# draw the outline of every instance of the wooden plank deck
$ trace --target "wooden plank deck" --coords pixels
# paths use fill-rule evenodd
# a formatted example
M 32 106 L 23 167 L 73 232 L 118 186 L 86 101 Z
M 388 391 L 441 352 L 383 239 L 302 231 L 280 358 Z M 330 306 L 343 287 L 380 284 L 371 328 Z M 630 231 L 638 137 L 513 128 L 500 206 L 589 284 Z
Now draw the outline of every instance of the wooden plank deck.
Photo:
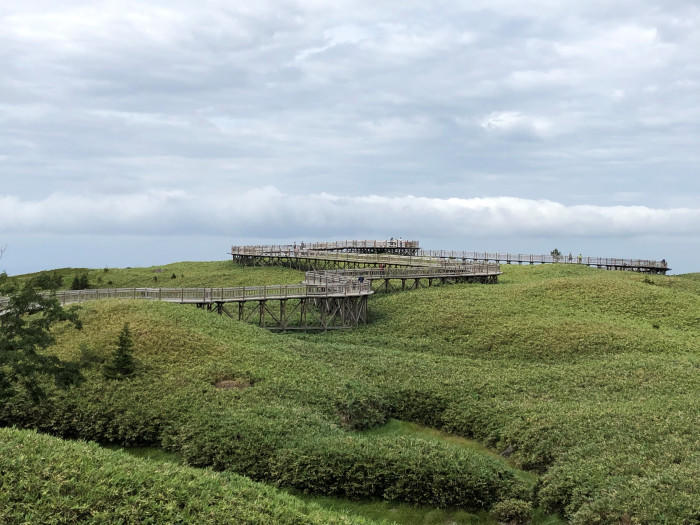
M 57 291 L 54 296 L 64 305 L 103 299 L 137 299 L 189 304 L 202 304 L 283 299 L 363 296 L 372 294 L 369 284 L 350 280 L 323 283 L 306 283 L 287 285 L 274 285 L 226 288 L 222 287 L 188 288 L 115 288 Z M 0 310 L 6 308 L 9 299 L 0 297 Z M 52 296 L 55 292 L 42 292 L 43 296 Z
M 340 241 L 329 243 L 304 243 L 287 245 L 257 246 L 233 246 L 231 253 L 234 258 L 285 258 L 324 261 L 341 261 L 346 263 L 379 264 L 402 266 L 422 266 L 457 265 L 472 262 L 487 262 L 511 264 L 575 264 L 611 270 L 623 270 L 650 273 L 664 274 L 671 270 L 665 260 L 633 259 L 585 256 L 572 254 L 556 256 L 541 254 L 534 254 L 418 249 L 418 241 Z M 394 254 L 381 251 L 384 247 L 392 242 L 405 244 L 412 251 L 404 254 Z M 356 250 L 351 248 L 364 248 L 368 251 Z
M 376 266 L 419 267 L 463 268 L 466 272 L 472 268 L 472 264 L 444 258 L 408 255 L 398 255 L 386 253 L 367 253 L 339 252 L 316 250 L 292 250 L 267 252 L 263 250 L 250 250 L 246 247 L 232 247 L 231 255 L 237 260 L 252 259 L 271 260 L 276 259 L 336 262 L 351 263 Z
M 474 261 L 495 262 L 509 264 L 575 264 L 607 269 L 639 271 L 641 272 L 648 271 L 655 273 L 665 273 L 670 270 L 665 260 L 659 261 L 654 260 L 595 257 L 576 255 L 560 255 L 560 256 L 511 253 L 464 251 L 434 250 L 420 250 L 416 253 L 416 257 L 425 257 L 431 259 L 437 258 L 456 261 Z
M 396 239 L 389 240 L 349 240 L 325 242 L 302 242 L 279 245 L 253 245 L 233 247 L 242 254 L 259 255 L 284 252 L 302 251 L 306 250 L 315 251 L 373 250 L 380 251 L 403 250 L 419 250 L 419 241 Z
M 492 276 L 501 274 L 500 265 L 496 263 L 475 263 L 454 266 L 398 267 L 348 269 L 341 270 L 307 271 L 304 282 L 311 284 L 318 284 L 334 282 L 341 282 L 347 279 L 360 279 L 366 280 L 383 279 L 416 279 L 449 278 L 472 276 Z

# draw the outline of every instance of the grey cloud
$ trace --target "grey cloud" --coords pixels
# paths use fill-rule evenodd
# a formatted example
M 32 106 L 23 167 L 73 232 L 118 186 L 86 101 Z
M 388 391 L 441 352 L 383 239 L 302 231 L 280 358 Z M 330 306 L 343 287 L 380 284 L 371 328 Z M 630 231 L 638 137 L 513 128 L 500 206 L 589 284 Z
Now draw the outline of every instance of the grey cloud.
M 621 202 L 651 210 L 696 209 L 700 194 L 700 109 L 699 90 L 700 9 L 693 0 L 649 1 L 476 0 L 471 2 L 390 2 L 294 0 L 249 2 L 201 1 L 107 2 L 27 0 L 0 6 L 0 179 L 11 204 L 49 206 L 58 194 L 108 200 L 141 193 L 148 198 L 177 190 L 202 202 L 191 207 L 216 206 L 207 195 L 237 196 L 269 184 L 287 196 L 328 194 L 343 197 L 414 195 L 438 199 L 513 196 L 528 202 L 557 202 L 569 210 L 592 203 L 606 210 Z M 558 216 L 574 231 L 608 233 L 579 215 Z M 150 217 L 151 224 L 175 224 L 185 230 L 194 228 L 166 206 L 163 217 Z M 328 224 L 343 209 L 323 203 L 325 212 L 313 218 Z M 94 220 L 108 232 L 121 231 L 122 222 Z M 535 212 L 543 227 L 532 225 L 529 231 L 552 232 L 545 217 Z M 510 211 L 478 216 L 500 224 Z M 396 214 L 396 219 L 418 227 L 408 216 Z M 270 235 L 264 220 L 255 230 Z

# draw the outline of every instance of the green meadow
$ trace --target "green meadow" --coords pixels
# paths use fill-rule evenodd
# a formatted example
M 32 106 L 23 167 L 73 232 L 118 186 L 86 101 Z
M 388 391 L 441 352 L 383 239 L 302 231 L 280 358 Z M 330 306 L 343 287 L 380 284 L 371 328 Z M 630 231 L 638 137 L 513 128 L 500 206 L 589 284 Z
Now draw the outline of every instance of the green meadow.
M 323 333 L 277 334 L 193 307 L 143 301 L 97 301 L 80 305 L 81 331 L 64 324 L 56 328 L 57 343 L 49 352 L 81 364 L 84 382 L 65 391 L 46 383 L 51 395 L 38 404 L 22 393 L 0 404 L 0 425 L 16 429 L 0 429 L 0 523 L 104 521 L 108 515 L 121 522 L 350 523 L 534 523 L 649 523 L 692 524 L 700 522 L 700 281 L 697 274 L 676 277 L 652 276 L 560 265 L 506 267 L 498 285 L 459 284 L 374 296 L 369 301 L 370 323 L 353 330 Z M 60 269 L 65 289 L 77 273 L 87 273 L 91 286 L 233 286 L 300 282 L 303 273 L 283 268 L 245 268 L 229 262 L 181 263 L 142 269 Z M 102 371 L 125 321 L 131 326 L 137 374 L 122 380 L 106 379 Z M 11 277 L 23 282 L 37 275 Z

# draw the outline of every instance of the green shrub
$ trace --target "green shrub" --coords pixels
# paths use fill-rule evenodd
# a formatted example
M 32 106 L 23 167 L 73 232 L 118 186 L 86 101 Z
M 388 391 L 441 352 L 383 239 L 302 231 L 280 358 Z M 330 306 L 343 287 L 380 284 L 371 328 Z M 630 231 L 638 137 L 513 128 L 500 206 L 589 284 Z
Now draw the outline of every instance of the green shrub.
M 63 276 L 62 276 L 56 272 L 41 272 L 30 280 L 31 286 L 44 290 L 52 290 L 59 289 L 63 284 Z
M 505 522 L 510 524 L 517 525 L 528 523 L 532 516 L 532 503 L 518 499 L 508 499 L 497 503 L 490 509 L 493 515 L 501 522 Z
M 353 430 L 365 430 L 385 423 L 387 419 L 387 413 L 388 409 L 385 402 L 379 393 L 368 389 L 366 385 L 361 385 L 357 383 L 347 383 L 341 391 L 335 403 L 338 414 L 342 425 L 346 428 Z
M 171 464 L 158 464 L 133 458 L 124 453 L 102 449 L 92 443 L 68 442 L 32 432 L 0 428 L 0 523 L 11 525 L 29 523 L 193 523 L 212 524 L 229 523 L 238 524 L 271 523 L 284 525 L 321 524 L 357 524 L 372 523 L 364 519 L 330 511 L 233 474 L 218 473 Z
M 104 363 L 105 358 L 93 349 L 86 343 L 82 342 L 79 347 L 80 353 L 80 358 L 79 362 L 81 367 L 91 367 L 100 364 Z
M 438 428 L 443 426 L 443 413 L 449 405 L 449 396 L 444 392 L 434 391 L 428 384 L 419 388 L 408 386 L 387 393 L 386 397 L 391 417 L 402 420 L 417 422 L 427 426 Z
M 82 290 L 87 289 L 90 287 L 87 274 L 84 273 L 79 275 L 75 275 L 72 282 L 71 287 L 72 290 Z
M 338 439 L 326 439 L 303 444 L 298 448 L 286 448 L 274 456 L 271 467 L 271 476 L 280 486 L 290 486 L 308 493 L 345 496 L 353 499 L 376 498 L 442 507 L 457 506 L 474 509 L 491 507 L 492 502 L 504 497 L 523 495 L 527 493 L 526 486 L 498 461 L 470 451 L 451 448 L 439 443 L 403 437 L 380 441 L 354 437 Z

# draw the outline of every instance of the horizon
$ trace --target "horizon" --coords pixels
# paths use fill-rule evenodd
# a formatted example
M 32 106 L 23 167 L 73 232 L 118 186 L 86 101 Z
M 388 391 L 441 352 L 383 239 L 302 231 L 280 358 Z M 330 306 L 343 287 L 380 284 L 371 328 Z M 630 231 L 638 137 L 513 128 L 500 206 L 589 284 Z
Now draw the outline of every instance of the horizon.
M 339 241 L 344 240 L 361 240 L 360 238 L 352 239 L 338 237 L 334 239 L 269 239 L 269 242 L 258 242 L 254 239 L 249 238 L 238 243 L 234 242 L 228 244 L 225 249 L 220 250 L 224 255 L 217 258 L 213 256 L 215 250 L 212 245 L 208 251 L 200 252 L 204 257 L 176 257 L 179 251 L 171 252 L 172 256 L 168 259 L 155 257 L 150 253 L 135 257 L 131 255 L 126 258 L 119 259 L 117 254 L 116 264 L 99 263 L 95 256 L 88 256 L 86 260 L 93 261 L 89 264 L 74 264 L 69 262 L 82 260 L 80 255 L 71 254 L 67 259 L 64 253 L 58 259 L 68 263 L 55 265 L 46 264 L 35 261 L 33 265 L 27 264 L 26 258 L 22 258 L 20 269 L 12 271 L 6 270 L 15 266 L 4 264 L 5 260 L 0 259 L 0 272 L 5 271 L 11 276 L 54 270 L 81 268 L 97 269 L 102 268 L 155 267 L 181 262 L 199 262 L 229 260 L 230 245 L 284 244 Z M 557 249 L 565 256 L 570 253 L 575 257 L 580 253 L 584 257 L 594 257 L 651 260 L 659 261 L 665 259 L 670 268 L 668 275 L 678 275 L 690 273 L 697 273 L 698 269 L 694 270 L 681 265 L 680 270 L 671 258 L 661 257 L 640 256 L 633 254 L 626 255 L 588 252 L 567 249 L 563 243 L 550 242 L 552 239 L 541 239 L 539 246 L 551 246 L 551 249 L 536 251 L 511 250 L 507 249 L 479 249 L 448 247 L 437 245 L 430 241 L 426 244 L 419 239 L 403 236 L 403 240 L 418 240 L 421 249 L 432 250 L 474 251 L 479 252 L 538 255 L 549 255 L 552 250 Z M 102 260 L 108 248 L 102 246 Z M 153 240 L 145 237 L 142 241 L 150 244 Z M 43 244 L 44 248 L 51 251 L 53 247 Z M 8 249 L 5 253 L 4 259 L 12 252 Z M 172 247 L 173 243 L 168 243 L 163 248 Z M 385 239 L 378 238 L 373 240 L 389 240 L 390 236 Z

